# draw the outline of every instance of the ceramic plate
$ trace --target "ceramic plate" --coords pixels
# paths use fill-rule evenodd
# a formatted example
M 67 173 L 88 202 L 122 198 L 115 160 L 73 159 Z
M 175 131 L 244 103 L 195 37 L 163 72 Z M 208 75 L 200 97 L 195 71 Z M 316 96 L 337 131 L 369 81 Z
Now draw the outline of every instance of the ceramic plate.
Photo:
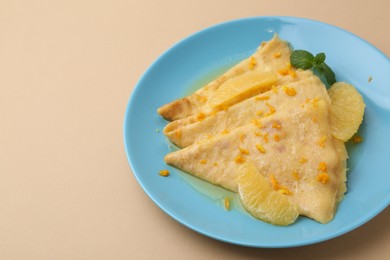
M 254 247 L 290 247 L 311 244 L 330 239 L 357 228 L 371 219 L 390 204 L 390 175 L 388 169 L 390 146 L 388 135 L 390 131 L 390 60 L 384 54 L 364 40 L 342 29 L 316 21 L 290 17 L 256 17 L 228 22 L 205 29 L 186 38 L 168 50 L 152 64 L 139 81 L 130 98 L 126 112 L 124 124 L 124 145 L 134 175 L 144 190 L 157 205 L 180 223 L 204 235 L 230 243 Z M 325 225 L 302 217 L 293 225 L 285 227 L 274 226 L 254 219 L 243 210 L 236 195 L 232 193 L 199 180 L 166 165 L 162 158 L 173 149 L 161 131 L 167 123 L 156 113 L 157 108 L 166 103 L 187 95 L 231 66 L 250 55 L 262 41 L 269 41 L 275 32 L 279 34 L 281 38 L 290 42 L 293 48 L 308 50 L 313 53 L 325 52 L 327 56 L 326 62 L 335 72 L 338 81 L 345 81 L 354 85 L 361 93 L 366 104 L 365 117 L 359 132 L 365 141 L 357 145 L 348 145 L 350 158 L 348 162 L 348 192 L 339 207 L 334 220 Z M 229 211 L 224 209 L 222 201 L 225 196 L 231 196 L 233 208 Z M 172 174 L 167 177 L 162 177 L 158 174 L 161 169 L 168 169 Z

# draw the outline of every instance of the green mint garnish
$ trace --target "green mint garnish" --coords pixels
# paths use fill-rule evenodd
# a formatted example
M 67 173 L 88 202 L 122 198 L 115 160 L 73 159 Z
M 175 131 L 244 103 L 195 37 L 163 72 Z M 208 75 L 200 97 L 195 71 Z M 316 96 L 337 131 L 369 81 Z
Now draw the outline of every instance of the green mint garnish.
M 304 70 L 309 69 L 313 67 L 314 57 L 310 52 L 303 50 L 297 50 L 293 51 L 290 57 L 290 61 L 293 66 L 297 68 L 306 69 Z
M 335 83 L 336 82 L 336 78 L 334 73 L 330 67 L 325 63 L 321 63 L 316 67 L 318 71 L 319 70 L 320 70 L 320 74 L 322 74 L 325 78 L 328 83 L 329 84 L 331 85 Z
M 319 53 L 314 57 L 314 62 L 317 64 L 325 63 L 324 62 L 326 58 L 326 57 L 325 53 Z
M 290 61 L 291 65 L 297 68 L 304 69 L 304 70 L 311 69 L 315 71 L 326 80 L 326 82 L 330 85 L 334 84 L 336 81 L 335 75 L 331 68 L 325 63 L 326 55 L 323 53 L 319 53 L 315 56 L 309 52 L 304 50 L 294 50 L 290 57 Z

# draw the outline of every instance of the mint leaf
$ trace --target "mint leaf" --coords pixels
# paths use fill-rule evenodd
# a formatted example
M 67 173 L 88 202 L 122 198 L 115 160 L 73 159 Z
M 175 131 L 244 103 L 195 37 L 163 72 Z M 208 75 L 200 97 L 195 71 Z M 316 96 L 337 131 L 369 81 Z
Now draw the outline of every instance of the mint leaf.
M 326 57 L 325 53 L 318 53 L 314 58 L 315 64 L 319 64 L 324 63 L 324 62 L 326 58 Z
M 300 68 L 305 70 L 313 67 L 314 60 L 314 56 L 309 52 L 304 50 L 296 50 L 294 51 L 293 51 L 290 57 L 290 61 L 291 65 L 297 68 Z
M 328 84 L 331 85 L 335 83 L 336 81 L 335 73 L 332 70 L 326 63 L 322 63 L 318 65 L 320 68 L 322 72 L 321 72 L 325 78 Z
M 326 82 L 330 85 L 334 84 L 336 81 L 335 73 L 332 70 L 325 62 L 326 57 L 325 53 L 319 53 L 315 56 L 309 52 L 304 50 L 296 50 L 291 53 L 290 60 L 291 65 L 297 68 L 304 69 L 304 70 L 311 69 L 315 70 L 322 81 L 324 78 Z

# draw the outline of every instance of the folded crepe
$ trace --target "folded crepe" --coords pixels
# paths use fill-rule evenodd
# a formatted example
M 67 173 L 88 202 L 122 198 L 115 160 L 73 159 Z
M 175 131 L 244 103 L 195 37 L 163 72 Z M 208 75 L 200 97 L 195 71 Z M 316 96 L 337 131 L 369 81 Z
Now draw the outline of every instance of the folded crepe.
M 273 38 L 267 42 L 263 42 L 253 54 L 249 58 L 245 59 L 238 64 L 234 66 L 219 77 L 190 95 L 181 99 L 179 99 L 164 105 L 156 110 L 160 115 L 167 120 L 172 121 L 194 115 L 198 115 L 205 117 L 218 111 L 223 110 L 245 99 L 271 89 L 273 85 L 280 85 L 300 80 L 296 75 L 295 69 L 290 66 L 290 57 L 291 51 L 287 42 L 283 41 L 275 34 Z
M 300 80 L 287 84 L 272 88 L 274 89 L 245 100 L 232 106 L 228 109 L 219 111 L 207 117 L 200 117 L 196 115 L 174 121 L 167 124 L 163 132 L 173 143 L 179 147 L 186 147 L 202 140 L 216 135 L 228 133 L 235 128 L 248 123 L 253 122 L 272 113 L 278 114 L 284 110 L 293 108 L 319 98 L 329 101 L 328 95 L 325 87 L 318 77 L 317 77 L 310 71 L 297 70 L 297 74 Z
M 300 214 L 311 218 L 322 223 L 327 223 L 332 219 L 336 208 L 346 190 L 346 161 L 347 155 L 344 143 L 332 136 L 328 118 L 330 101 L 326 94 L 309 102 L 290 107 L 281 111 L 256 120 L 233 129 L 228 133 L 211 137 L 177 151 L 168 154 L 165 158 L 166 163 L 211 183 L 221 186 L 229 190 L 237 192 L 237 186 L 235 179 L 238 165 L 246 161 L 253 162 L 260 173 L 267 177 L 275 190 L 279 190 L 298 206 Z

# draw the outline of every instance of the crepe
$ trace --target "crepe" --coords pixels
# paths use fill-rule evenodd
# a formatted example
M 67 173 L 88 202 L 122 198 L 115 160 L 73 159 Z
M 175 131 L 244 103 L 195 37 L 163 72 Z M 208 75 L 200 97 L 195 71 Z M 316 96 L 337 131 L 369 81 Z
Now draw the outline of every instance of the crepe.
M 333 218 L 337 203 L 343 196 L 346 189 L 346 161 L 347 155 L 344 143 L 334 138 L 331 133 L 328 117 L 329 109 L 329 96 L 323 96 L 322 98 L 313 100 L 304 104 L 290 107 L 279 112 L 259 119 L 257 123 L 249 123 L 233 129 L 228 133 L 208 138 L 180 150 L 168 154 L 165 158 L 166 163 L 202 179 L 237 193 L 237 186 L 235 179 L 238 165 L 247 161 L 252 161 L 261 174 L 270 179 L 270 183 L 277 190 L 281 190 L 293 202 L 298 206 L 300 214 L 312 218 L 321 223 L 327 223 Z
M 207 117 L 202 118 L 196 115 L 174 121 L 167 124 L 163 132 L 173 143 L 179 147 L 186 147 L 203 139 L 221 134 L 225 134 L 237 127 L 254 121 L 273 113 L 277 114 L 286 109 L 290 109 L 296 106 L 304 104 L 317 98 L 321 98 L 325 100 L 329 103 L 328 95 L 325 87 L 318 77 L 317 77 L 310 71 L 297 70 L 297 76 L 298 80 L 292 83 L 276 87 L 272 90 L 245 100 L 232 106 L 226 110 L 222 110 Z
M 263 42 L 253 54 L 249 58 L 245 59 L 238 64 L 234 66 L 219 77 L 190 95 L 181 99 L 176 100 L 160 107 L 157 111 L 164 119 L 171 121 L 176 120 L 190 116 L 199 114 L 204 117 L 226 108 L 245 99 L 271 89 L 273 85 L 277 86 L 299 80 L 296 76 L 294 68 L 291 68 L 289 59 L 291 51 L 287 42 L 283 41 L 276 35 L 269 42 Z M 240 94 L 237 88 L 229 86 L 232 81 L 240 81 L 240 77 L 255 78 L 260 78 L 259 84 L 255 84 L 249 89 L 244 90 Z M 235 95 L 233 96 L 228 96 L 226 104 L 223 99 L 225 94 Z M 229 93 L 232 87 L 238 94 Z M 244 87 L 248 84 L 243 84 Z

